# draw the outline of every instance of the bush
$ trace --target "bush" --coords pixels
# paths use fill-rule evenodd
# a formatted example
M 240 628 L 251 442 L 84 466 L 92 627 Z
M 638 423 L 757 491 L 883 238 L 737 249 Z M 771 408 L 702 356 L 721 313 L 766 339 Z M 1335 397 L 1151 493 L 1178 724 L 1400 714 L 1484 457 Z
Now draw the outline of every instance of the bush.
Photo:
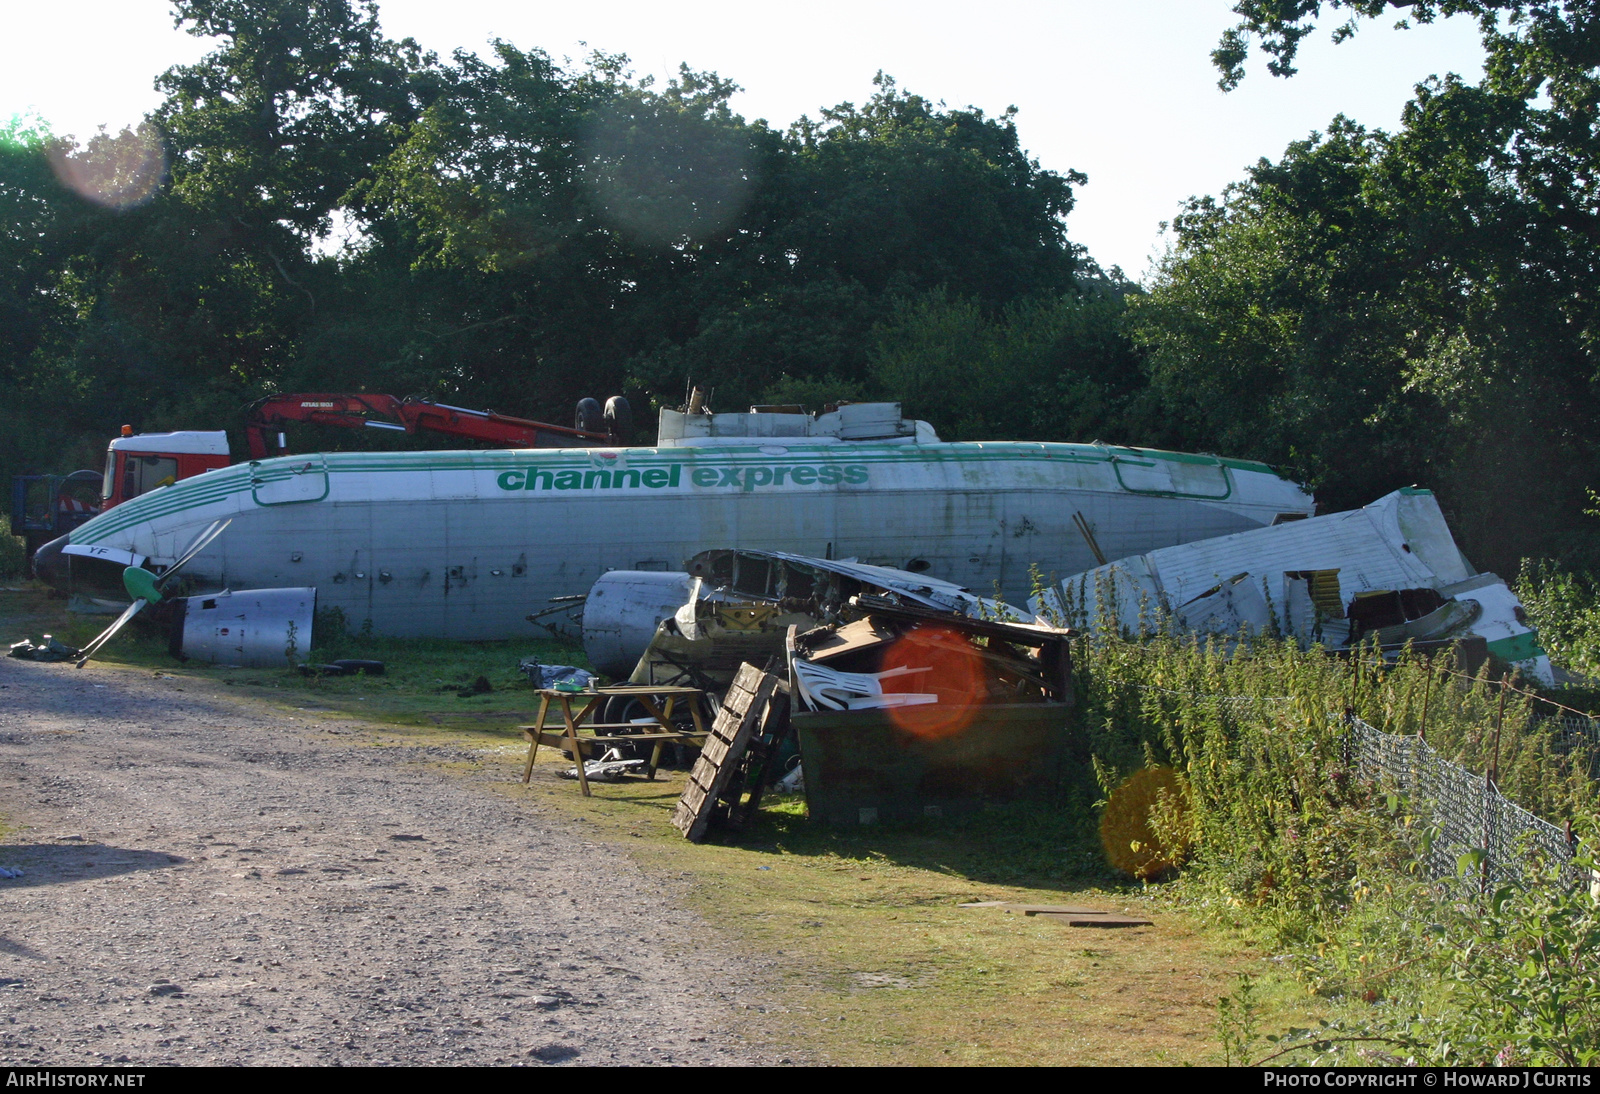
M 1502 889 L 1486 901 L 1459 907 L 1454 933 L 1460 940 L 1450 958 L 1457 996 L 1445 1014 L 1412 1022 L 1406 1030 L 1416 1042 L 1419 1061 L 1443 1065 L 1591 1067 L 1600 1059 L 1600 908 L 1586 887 L 1564 886 L 1558 877 L 1550 877 L 1533 886 Z M 1584 862 L 1585 877 L 1594 864 Z
M 1541 644 L 1555 664 L 1574 672 L 1600 679 L 1600 584 L 1593 575 L 1566 571 L 1549 560 L 1525 560 L 1517 584 L 1517 591 L 1532 624 L 1538 631 Z
M 1531 697 L 1508 693 L 1502 713 L 1500 691 L 1488 678 L 1463 678 L 1450 667 L 1409 657 L 1379 670 L 1377 652 L 1364 651 L 1347 660 L 1267 637 L 1204 641 L 1157 632 L 1153 637 L 1081 640 L 1075 649 L 1080 718 L 1099 784 L 1106 796 L 1141 768 L 1170 765 L 1183 776 L 1192 810 L 1190 888 L 1201 881 L 1222 904 L 1271 911 L 1291 937 L 1301 935 L 1319 916 L 1343 914 L 1353 901 L 1352 888 L 1365 873 L 1402 874 L 1411 854 L 1393 818 L 1376 808 L 1383 798 L 1347 763 L 1342 712 L 1348 707 L 1373 726 L 1398 733 L 1425 731 L 1431 746 L 1472 771 L 1485 772 L 1495 760 L 1495 720 L 1503 720 L 1498 746 L 1499 786 L 1522 806 L 1556 823 L 1577 816 L 1597 801 L 1585 751 L 1563 753 L 1530 717 Z
M 1588 749 L 1563 750 L 1532 716 L 1533 697 L 1408 655 L 1385 667 L 1374 649 L 1345 659 L 1269 637 L 1244 635 L 1226 642 L 1175 636 L 1156 626 L 1142 637 L 1087 638 L 1074 645 L 1080 717 L 1097 780 L 1107 796 L 1133 773 L 1171 765 L 1184 792 L 1188 815 L 1179 822 L 1158 793 L 1146 807 L 1151 832 L 1177 828 L 1194 845 L 1170 896 L 1212 918 L 1253 929 L 1307 990 L 1351 1011 L 1322 1027 L 1259 1041 L 1246 989 L 1219 1008 L 1219 1031 L 1228 1059 L 1306 1062 L 1311 1053 L 1330 1061 L 1586 1066 L 1600 1055 L 1600 912 L 1585 888 L 1573 889 L 1554 879 L 1480 898 L 1471 882 L 1452 890 L 1427 878 L 1421 863 L 1432 833 L 1404 799 L 1369 781 L 1347 761 L 1344 710 L 1389 733 L 1425 733 L 1432 747 L 1472 771 L 1483 772 L 1498 758 L 1500 790 L 1546 820 L 1581 822 L 1600 807 Z
M 1426 939 L 1409 962 L 1444 989 L 1427 997 L 1419 992 L 1402 1007 L 1377 1008 L 1357 1020 L 1324 1022 L 1318 1030 L 1297 1029 L 1274 1039 L 1275 1051 L 1244 1051 L 1234 1018 L 1242 1000 L 1232 996 L 1219 1011 L 1219 1028 L 1232 1055 L 1285 1062 L 1372 1062 L 1375 1054 L 1388 1063 L 1464 1067 L 1593 1067 L 1600 1058 L 1600 962 L 1595 957 L 1600 940 L 1600 907 L 1586 886 L 1571 886 L 1554 872 L 1528 885 L 1504 887 L 1491 895 L 1454 902 L 1436 901 L 1424 920 Z M 1586 877 L 1595 865 L 1587 858 L 1578 864 Z M 1404 921 L 1395 921 L 1400 934 L 1412 933 Z
M 27 575 L 27 566 L 25 543 L 21 538 L 13 536 L 4 531 L 0 531 L 0 578 L 12 578 Z M 9 516 L 0 512 L 0 529 L 9 528 Z

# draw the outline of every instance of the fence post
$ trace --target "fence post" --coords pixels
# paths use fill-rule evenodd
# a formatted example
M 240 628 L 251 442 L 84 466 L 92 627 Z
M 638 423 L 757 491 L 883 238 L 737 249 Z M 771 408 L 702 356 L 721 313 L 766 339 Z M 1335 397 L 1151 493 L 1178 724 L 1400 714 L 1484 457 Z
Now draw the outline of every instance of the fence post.
M 1498 707 L 1493 745 L 1493 757 L 1490 772 L 1490 780 L 1497 784 L 1498 780 L 1498 763 L 1500 747 L 1501 731 L 1506 695 L 1507 685 L 1502 681 Z
M 1487 892 L 1489 862 L 1492 850 L 1493 834 L 1493 820 L 1494 812 L 1492 806 L 1493 801 L 1494 785 L 1492 778 L 1486 775 L 1483 802 L 1484 813 L 1482 834 L 1483 846 L 1483 854 L 1480 864 L 1480 895 Z
M 1429 702 L 1431 695 L 1431 688 L 1434 676 L 1431 662 L 1429 661 L 1418 737 L 1421 741 L 1426 741 L 1426 731 L 1429 707 Z
M 1480 871 L 1480 893 L 1487 892 L 1489 865 L 1493 852 L 1493 822 L 1495 814 L 1494 803 L 1498 773 L 1499 746 L 1506 693 L 1502 680 L 1495 727 L 1491 763 L 1485 781 L 1483 832 L 1484 853 Z
M 1360 658 L 1360 646 L 1359 641 L 1357 645 L 1352 651 L 1349 660 L 1351 668 L 1351 688 L 1349 702 L 1347 708 L 1349 715 L 1353 717 L 1356 709 L 1357 695 L 1361 667 Z

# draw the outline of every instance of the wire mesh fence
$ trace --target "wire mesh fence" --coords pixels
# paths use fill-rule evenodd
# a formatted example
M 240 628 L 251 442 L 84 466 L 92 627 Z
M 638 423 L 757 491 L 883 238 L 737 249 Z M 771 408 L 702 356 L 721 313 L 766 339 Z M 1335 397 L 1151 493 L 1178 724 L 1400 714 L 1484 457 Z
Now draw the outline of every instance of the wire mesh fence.
M 1553 715 L 1537 714 L 1530 719 L 1530 728 L 1548 732 L 1558 744 L 1569 750 L 1574 747 L 1600 745 L 1600 722 L 1595 719 L 1572 714 Z
M 1577 848 L 1569 828 L 1551 824 L 1505 797 L 1487 775 L 1477 774 L 1437 752 L 1423 737 L 1386 733 L 1353 716 L 1346 716 L 1348 759 L 1365 779 L 1402 797 L 1421 824 L 1418 852 L 1429 875 L 1439 881 L 1491 886 L 1506 883 L 1530 883 L 1549 876 L 1549 867 L 1558 867 L 1568 884 L 1588 883 L 1573 864 Z M 1537 715 L 1529 726 L 1550 734 L 1561 752 L 1588 749 L 1600 764 L 1600 720 L 1573 715 Z M 1290 702 L 1287 696 L 1233 696 L 1210 694 L 1205 698 L 1233 716 L 1249 717 L 1260 709 Z M 1135 684 L 1134 690 L 1193 697 L 1193 693 Z
M 1560 866 L 1564 878 L 1574 885 L 1582 880 L 1572 864 L 1576 848 L 1569 830 L 1543 820 L 1504 797 L 1487 776 L 1476 774 L 1437 753 L 1423 738 L 1386 733 L 1355 717 L 1347 718 L 1350 759 L 1366 778 L 1404 797 L 1423 822 L 1424 837 L 1420 850 L 1430 877 L 1492 886 L 1504 883 L 1528 883 L 1548 874 L 1549 867 Z

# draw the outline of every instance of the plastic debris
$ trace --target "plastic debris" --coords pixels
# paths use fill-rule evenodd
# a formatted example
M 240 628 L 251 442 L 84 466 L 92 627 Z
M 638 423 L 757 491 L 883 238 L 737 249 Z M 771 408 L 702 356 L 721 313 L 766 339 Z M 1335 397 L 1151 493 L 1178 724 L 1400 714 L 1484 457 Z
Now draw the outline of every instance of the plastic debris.
M 632 774 L 642 774 L 647 765 L 645 760 L 586 760 L 584 764 L 584 776 L 591 782 L 621 782 L 623 777 Z M 578 768 L 568 768 L 562 774 L 563 779 L 576 779 L 578 775 Z
M 24 872 L 22 869 L 13 867 L 9 868 L 4 867 L 0 867 L 0 878 L 14 879 L 24 876 Z
M 541 664 L 530 658 L 520 662 L 519 669 L 528 677 L 535 687 L 574 692 L 585 691 L 592 687 L 596 679 L 595 675 L 587 670 L 572 666 Z
M 365 674 L 373 676 L 384 675 L 386 671 L 386 662 L 373 660 L 353 659 L 341 659 L 325 664 L 303 664 L 298 667 L 301 674 L 305 676 L 339 676 Z
M 794 766 L 790 771 L 775 782 L 775 786 L 781 793 L 795 794 L 804 792 L 804 775 L 803 768 L 799 762 L 800 757 L 796 756 Z
M 588 781 L 616 782 L 629 775 L 643 774 L 649 763 L 643 758 L 627 759 L 603 759 L 585 761 L 584 776 Z M 562 777 L 576 780 L 579 774 L 575 766 L 560 773 Z M 607 751 L 607 756 L 613 755 L 617 750 Z
M 57 662 L 73 660 L 80 656 L 81 652 L 78 648 L 65 645 L 46 633 L 37 645 L 26 639 L 13 644 L 9 648 L 8 655 L 13 658 L 41 662 Z

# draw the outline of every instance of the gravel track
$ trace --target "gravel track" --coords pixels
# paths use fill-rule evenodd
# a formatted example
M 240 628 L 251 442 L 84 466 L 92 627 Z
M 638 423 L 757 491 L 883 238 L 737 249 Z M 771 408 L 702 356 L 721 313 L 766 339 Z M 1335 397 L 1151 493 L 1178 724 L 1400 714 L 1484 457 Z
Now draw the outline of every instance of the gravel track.
M 215 692 L 208 682 L 96 665 L 84 669 L 0 660 L 0 811 L 18 830 L 0 849 L 0 867 L 21 867 L 24 876 L 0 882 L 0 1062 L 11 1064 L 491 1064 L 786 1063 L 778 1049 L 745 1041 L 736 1030 L 738 1012 L 763 1007 L 770 971 L 723 943 L 703 920 L 679 906 L 670 881 L 644 873 L 621 852 L 586 839 L 572 822 L 528 799 L 513 800 L 430 765 L 481 757 L 453 746 L 395 744 L 350 721 Z

